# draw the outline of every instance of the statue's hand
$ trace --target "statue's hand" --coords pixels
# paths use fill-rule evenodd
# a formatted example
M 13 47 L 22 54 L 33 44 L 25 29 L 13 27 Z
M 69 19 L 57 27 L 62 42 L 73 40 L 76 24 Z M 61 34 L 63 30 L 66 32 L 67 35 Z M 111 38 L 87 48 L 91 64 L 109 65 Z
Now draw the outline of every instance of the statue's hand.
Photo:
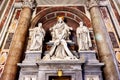
M 70 26 L 70 30 L 73 30 L 72 26 L 71 28 Z
M 54 45 L 59 45 L 60 44 L 60 40 L 56 40 L 54 43 Z

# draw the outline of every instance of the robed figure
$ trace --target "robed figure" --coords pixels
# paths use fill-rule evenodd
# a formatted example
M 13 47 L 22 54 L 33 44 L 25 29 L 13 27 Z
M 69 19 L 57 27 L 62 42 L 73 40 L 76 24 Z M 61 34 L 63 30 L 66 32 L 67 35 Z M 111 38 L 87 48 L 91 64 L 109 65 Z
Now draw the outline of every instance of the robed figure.
M 45 34 L 45 32 L 43 28 L 42 27 L 42 23 L 40 23 L 39 23 L 37 28 L 36 26 L 33 30 L 33 33 L 31 39 L 31 45 L 29 50 L 34 51 L 38 50 L 36 51 L 42 51 L 42 47 Z
M 87 50 L 89 50 L 89 47 L 92 47 L 91 41 L 90 37 L 89 30 L 86 26 L 83 25 L 83 22 L 80 22 L 79 25 L 79 27 L 77 27 L 76 32 L 77 37 L 78 51 Z
M 70 30 L 72 30 L 72 27 L 69 27 L 64 21 L 62 17 L 59 17 L 57 22 L 54 26 L 50 28 L 52 36 L 52 40 L 54 40 L 53 43 L 53 44 L 49 52 L 49 54 L 48 54 L 43 58 L 46 59 L 51 59 L 55 60 L 66 59 L 76 59 L 76 58 L 69 49 L 67 45 L 67 41 L 69 40 Z

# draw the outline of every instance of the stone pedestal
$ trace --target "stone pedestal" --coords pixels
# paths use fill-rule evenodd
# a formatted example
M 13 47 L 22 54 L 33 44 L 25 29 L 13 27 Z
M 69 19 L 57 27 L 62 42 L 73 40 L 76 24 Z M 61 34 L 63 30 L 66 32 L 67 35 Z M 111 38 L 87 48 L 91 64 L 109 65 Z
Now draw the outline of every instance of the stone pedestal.
M 80 51 L 79 54 L 80 56 L 84 56 L 86 60 L 86 63 L 99 63 L 98 59 L 96 57 L 96 51 Z
M 41 56 L 42 52 L 40 51 L 26 51 L 25 54 L 25 60 L 24 58 L 23 63 L 32 63 L 30 64 L 35 63 L 36 63 L 36 62 L 41 60 Z
M 88 63 L 84 65 L 84 79 L 87 80 L 92 80 L 93 79 L 94 80 L 103 80 L 103 78 L 101 68 L 104 64 L 102 63 Z M 91 79 L 91 78 L 92 78 L 92 79 Z
M 38 76 L 38 66 L 34 63 L 35 64 L 31 63 L 33 64 L 29 63 L 30 64 L 26 63 L 28 64 L 24 63 L 20 64 L 22 63 L 18 63 L 18 66 L 22 67 L 21 68 L 19 76 L 19 79 L 18 80 L 39 80 L 36 78 L 38 78 L 37 74 Z M 27 78 L 28 79 L 26 79 L 26 78 Z
M 36 63 L 41 60 L 41 53 L 43 52 L 39 51 L 26 51 L 25 54 L 25 58 L 22 63 L 18 63 L 17 65 L 21 67 L 19 78 L 19 80 L 25 80 L 25 78 L 29 79 L 32 80 L 30 79 L 35 80 L 39 80 L 36 78 L 38 78 L 37 74 L 38 76 L 38 68 L 39 68 L 37 64 Z
M 68 61 L 70 60 L 66 61 L 58 61 L 60 60 L 56 61 L 51 61 L 53 60 L 49 61 L 41 61 L 37 63 L 39 67 L 38 76 L 38 80 L 49 80 L 49 77 L 54 76 L 58 76 L 57 72 L 59 71 L 57 70 L 62 70 L 62 74 L 63 72 L 62 76 L 70 76 L 71 78 L 71 80 L 83 80 L 82 72 L 82 68 L 81 67 L 83 63 L 83 62 L 76 60 L 78 61 Z
M 19 78 L 19 80 L 22 80 L 26 78 L 28 79 L 41 80 L 49 80 L 49 78 L 54 77 L 58 77 L 58 71 L 61 70 L 63 74 L 61 75 L 64 77 L 68 76 L 69 78 L 70 76 L 71 80 L 90 80 L 88 79 L 93 78 L 95 80 L 103 80 L 102 77 L 101 67 L 105 64 L 99 62 L 96 57 L 96 52 L 94 51 L 80 51 L 79 53 L 75 52 L 75 53 L 79 54 L 79 59 L 75 60 L 63 60 L 65 59 L 61 60 L 42 60 L 41 57 L 41 53 L 38 51 L 27 51 L 26 54 L 25 58 L 23 62 L 18 64 L 21 68 Z M 36 58 L 39 58 L 37 61 Z
M 96 80 L 103 80 L 102 74 L 101 67 L 104 66 L 104 63 L 100 63 L 96 57 L 96 51 L 81 51 L 79 52 L 80 56 L 85 56 L 86 61 L 84 65 L 83 65 L 84 79 L 87 80 L 93 80 L 91 79 Z

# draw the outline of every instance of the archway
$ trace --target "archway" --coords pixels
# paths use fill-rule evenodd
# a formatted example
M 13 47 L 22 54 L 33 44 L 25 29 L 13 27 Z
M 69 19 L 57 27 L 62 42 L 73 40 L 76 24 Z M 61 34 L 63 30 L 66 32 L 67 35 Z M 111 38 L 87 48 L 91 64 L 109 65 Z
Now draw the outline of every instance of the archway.
M 38 13 L 37 14 L 33 19 L 31 22 L 31 28 L 35 27 L 36 26 L 38 22 L 42 22 L 43 24 L 43 26 L 45 29 L 45 31 L 47 26 L 44 26 L 45 23 L 46 25 L 48 21 L 49 23 L 49 21 L 53 23 L 57 22 L 55 21 L 57 16 L 63 16 L 69 20 L 68 23 L 69 24 L 71 23 L 69 21 L 73 20 L 71 21 L 75 22 L 74 25 L 76 22 L 77 26 L 80 21 L 81 21 L 85 22 L 84 23 L 87 27 L 91 27 L 91 25 L 90 21 L 86 15 L 81 11 L 77 9 L 70 7 L 49 7 L 51 8 L 46 8 L 42 10 Z
M 64 16 L 64 19 L 66 20 L 64 20 L 66 24 L 73 28 L 73 31 L 71 33 L 70 39 L 74 42 L 76 43 L 76 29 L 79 25 L 79 22 L 82 21 L 85 23 L 83 24 L 90 28 L 91 27 L 91 23 L 87 16 L 81 11 L 72 7 L 49 7 L 51 8 L 46 8 L 37 13 L 37 14 L 33 19 L 31 22 L 31 27 L 29 28 L 33 28 L 37 26 L 40 21 L 43 25 L 44 30 L 46 31 L 46 35 L 44 41 L 44 43 L 49 42 L 51 39 L 51 35 L 49 31 L 49 28 L 53 26 L 56 22 L 57 20 L 57 16 Z M 46 46 L 43 47 L 45 47 L 44 49 L 46 50 Z

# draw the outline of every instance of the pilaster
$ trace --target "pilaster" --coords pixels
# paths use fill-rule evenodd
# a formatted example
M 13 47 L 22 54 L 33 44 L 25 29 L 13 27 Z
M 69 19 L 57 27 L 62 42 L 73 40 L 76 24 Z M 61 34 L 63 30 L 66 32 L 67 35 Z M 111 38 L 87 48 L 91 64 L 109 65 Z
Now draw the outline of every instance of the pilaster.
M 32 4 L 31 4 L 33 1 L 26 0 L 23 4 L 23 6 L 20 17 L 18 25 L 12 41 L 12 43 L 10 47 L 8 58 L 6 62 L 5 68 L 3 74 L 1 78 L 1 80 L 16 80 L 17 73 L 18 69 L 17 62 L 18 64 L 21 60 L 22 54 L 24 49 L 25 41 L 29 26 L 31 18 L 32 11 L 31 13 L 32 6 L 31 8 Z M 26 5 L 25 3 L 26 1 Z
M 114 53 L 113 48 L 110 46 L 112 46 L 111 42 L 109 38 L 109 36 L 105 27 L 105 25 L 102 19 L 101 12 L 100 14 L 98 3 L 97 4 L 96 0 L 88 0 L 88 5 L 91 17 L 91 19 L 93 27 L 94 32 L 97 45 L 98 50 L 98 54 L 101 62 L 105 63 L 105 67 L 104 65 L 103 69 L 105 80 L 118 80 L 120 79 L 119 76 L 118 68 L 116 64 L 116 62 L 114 58 L 114 54 L 113 56 Z

